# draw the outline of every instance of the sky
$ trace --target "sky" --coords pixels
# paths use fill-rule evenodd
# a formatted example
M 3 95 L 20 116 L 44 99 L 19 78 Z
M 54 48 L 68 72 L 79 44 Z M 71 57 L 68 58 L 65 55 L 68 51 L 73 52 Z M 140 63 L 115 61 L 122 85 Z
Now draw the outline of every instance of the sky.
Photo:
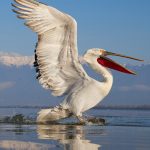
M 78 44 L 79 54 L 83 54 L 87 49 L 94 48 L 101 48 L 105 49 L 109 51 L 116 52 L 140 58 L 145 60 L 145 62 L 150 62 L 150 0 L 39 0 L 42 2 L 52 6 L 64 12 L 69 14 L 75 18 L 78 24 Z M 0 18 L 0 51 L 7 52 L 13 52 L 25 55 L 33 55 L 35 44 L 37 39 L 36 34 L 29 29 L 23 25 L 23 20 L 19 20 L 11 10 L 12 8 L 11 3 L 14 0 L 0 0 L 0 11 L 1 9 Z M 122 62 L 126 63 L 131 62 L 128 60 L 123 58 Z

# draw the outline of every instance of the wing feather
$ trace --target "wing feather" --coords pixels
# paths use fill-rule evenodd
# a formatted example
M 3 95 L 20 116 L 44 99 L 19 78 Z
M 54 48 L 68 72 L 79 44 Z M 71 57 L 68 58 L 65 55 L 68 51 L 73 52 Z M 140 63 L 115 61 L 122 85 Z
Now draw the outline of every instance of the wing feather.
M 89 79 L 88 75 L 87 75 L 82 66 L 79 62 L 78 58 L 77 41 L 77 25 L 75 20 L 70 16 L 44 4 L 37 2 L 33 0 L 14 0 L 17 4 L 12 4 L 15 8 L 13 11 L 17 14 L 19 18 L 26 20 L 25 25 L 32 29 L 32 30 L 38 34 L 38 41 L 35 52 L 35 60 L 34 65 L 36 68 L 37 74 L 37 78 L 44 88 L 51 90 L 53 95 L 60 96 L 68 92 L 68 91 L 79 79 L 82 82 Z

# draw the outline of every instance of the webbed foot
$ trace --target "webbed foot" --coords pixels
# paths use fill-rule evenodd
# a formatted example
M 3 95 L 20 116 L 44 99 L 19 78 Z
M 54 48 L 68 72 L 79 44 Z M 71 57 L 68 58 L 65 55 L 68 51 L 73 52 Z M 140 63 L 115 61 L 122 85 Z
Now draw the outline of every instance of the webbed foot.
M 87 117 L 87 121 L 90 123 L 97 124 L 105 125 L 106 122 L 105 119 L 96 117 L 90 117 L 88 119 Z
M 94 124 L 101 125 L 105 125 L 106 123 L 105 119 L 97 117 L 92 117 L 86 116 L 82 117 L 84 116 L 77 116 L 77 118 L 79 121 L 79 123 L 77 124 L 82 125 L 87 125 Z

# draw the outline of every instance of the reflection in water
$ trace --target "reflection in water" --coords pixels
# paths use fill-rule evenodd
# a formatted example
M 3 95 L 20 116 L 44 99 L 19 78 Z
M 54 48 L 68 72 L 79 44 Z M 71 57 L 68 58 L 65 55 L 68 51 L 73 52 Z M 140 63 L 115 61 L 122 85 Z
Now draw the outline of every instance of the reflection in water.
M 37 130 L 38 135 L 39 139 L 44 139 L 57 140 L 59 143 L 63 144 L 64 148 L 64 149 L 71 150 L 98 150 L 99 147 L 100 149 L 100 145 L 92 143 L 91 142 L 91 141 L 86 139 L 85 136 L 85 129 L 84 131 L 83 126 L 63 125 L 38 125 Z
M 16 141 L 10 140 L 11 141 L 7 140 L 3 140 L 1 141 L 0 142 L 0 148 L 4 149 L 19 150 L 49 150 L 51 148 L 55 147 L 55 145 L 43 144 L 31 142 Z

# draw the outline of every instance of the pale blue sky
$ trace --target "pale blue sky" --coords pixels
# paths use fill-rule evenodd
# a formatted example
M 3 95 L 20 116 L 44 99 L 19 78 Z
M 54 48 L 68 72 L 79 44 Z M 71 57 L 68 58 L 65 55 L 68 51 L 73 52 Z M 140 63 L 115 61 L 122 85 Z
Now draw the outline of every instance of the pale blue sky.
M 150 60 L 150 0 L 40 0 L 40 1 L 52 6 L 56 7 L 56 8 L 69 14 L 75 18 L 78 23 L 78 43 L 79 53 L 82 54 L 88 49 L 94 47 L 103 48 L 109 51 L 117 52 L 134 56 L 146 60 L 146 62 Z M 1 12 L 0 17 L 0 51 L 9 52 L 14 52 L 27 55 L 33 55 L 34 48 L 36 41 L 36 35 L 23 25 L 23 21 L 16 18 L 15 14 L 11 10 L 11 2 L 14 0 L 0 0 L 0 8 Z M 121 60 L 124 62 L 128 62 L 128 60 Z

